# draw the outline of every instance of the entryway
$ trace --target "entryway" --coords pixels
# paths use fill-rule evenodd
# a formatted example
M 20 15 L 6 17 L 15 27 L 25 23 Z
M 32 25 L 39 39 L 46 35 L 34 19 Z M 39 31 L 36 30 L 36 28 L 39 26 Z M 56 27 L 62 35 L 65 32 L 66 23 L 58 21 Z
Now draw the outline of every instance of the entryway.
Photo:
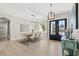
M 66 33 L 65 32 L 67 25 L 67 19 L 65 18 L 63 19 L 51 20 L 49 24 L 49 36 L 51 40 L 61 40 L 62 35 Z

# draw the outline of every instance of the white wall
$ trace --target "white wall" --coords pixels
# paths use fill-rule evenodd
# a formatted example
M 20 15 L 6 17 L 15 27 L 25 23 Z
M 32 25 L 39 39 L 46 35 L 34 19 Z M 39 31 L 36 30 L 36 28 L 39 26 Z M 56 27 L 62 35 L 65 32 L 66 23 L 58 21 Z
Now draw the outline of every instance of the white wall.
M 70 24 L 74 25 L 72 26 L 73 28 L 73 32 L 76 28 L 76 5 L 74 3 L 73 6 L 70 12 Z M 70 26 L 71 28 L 71 25 Z
M 15 40 L 21 37 L 20 28 L 20 24 L 27 24 L 29 26 L 27 28 L 29 28 L 29 27 L 30 22 L 26 19 L 21 18 L 10 15 L 4 13 L 0 13 L 0 17 L 7 17 L 10 21 L 10 36 L 11 40 Z M 29 29 L 26 31 L 28 32 L 29 30 Z

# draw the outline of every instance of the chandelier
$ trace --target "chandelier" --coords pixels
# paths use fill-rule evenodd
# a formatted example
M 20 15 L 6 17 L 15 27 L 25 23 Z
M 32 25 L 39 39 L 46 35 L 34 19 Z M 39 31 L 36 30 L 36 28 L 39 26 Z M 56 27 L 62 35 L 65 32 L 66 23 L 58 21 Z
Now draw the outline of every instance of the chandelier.
M 48 20 L 56 19 L 55 18 L 55 14 L 52 10 L 52 4 L 50 4 L 50 12 L 48 14 Z

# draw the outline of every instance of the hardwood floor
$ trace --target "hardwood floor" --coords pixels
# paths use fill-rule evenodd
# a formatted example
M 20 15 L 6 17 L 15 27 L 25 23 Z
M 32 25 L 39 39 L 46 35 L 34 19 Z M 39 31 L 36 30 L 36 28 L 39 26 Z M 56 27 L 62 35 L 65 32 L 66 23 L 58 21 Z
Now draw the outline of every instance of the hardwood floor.
M 7 56 L 61 56 L 62 55 L 62 51 L 61 48 L 62 50 L 61 46 L 61 42 L 60 41 L 46 40 L 40 40 L 40 41 L 35 43 L 31 43 L 29 46 L 25 45 L 22 44 L 16 41 L 6 41 L 0 42 L 0 55 Z

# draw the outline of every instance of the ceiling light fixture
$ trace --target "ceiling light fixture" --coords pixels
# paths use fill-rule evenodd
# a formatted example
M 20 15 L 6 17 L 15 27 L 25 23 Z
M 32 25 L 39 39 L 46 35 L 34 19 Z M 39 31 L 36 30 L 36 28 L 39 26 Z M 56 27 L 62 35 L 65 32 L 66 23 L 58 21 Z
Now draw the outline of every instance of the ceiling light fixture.
M 52 4 L 50 4 L 50 12 L 48 14 L 48 20 L 56 19 L 55 18 L 55 14 L 52 10 Z
M 32 14 L 31 16 L 35 17 L 36 16 Z

